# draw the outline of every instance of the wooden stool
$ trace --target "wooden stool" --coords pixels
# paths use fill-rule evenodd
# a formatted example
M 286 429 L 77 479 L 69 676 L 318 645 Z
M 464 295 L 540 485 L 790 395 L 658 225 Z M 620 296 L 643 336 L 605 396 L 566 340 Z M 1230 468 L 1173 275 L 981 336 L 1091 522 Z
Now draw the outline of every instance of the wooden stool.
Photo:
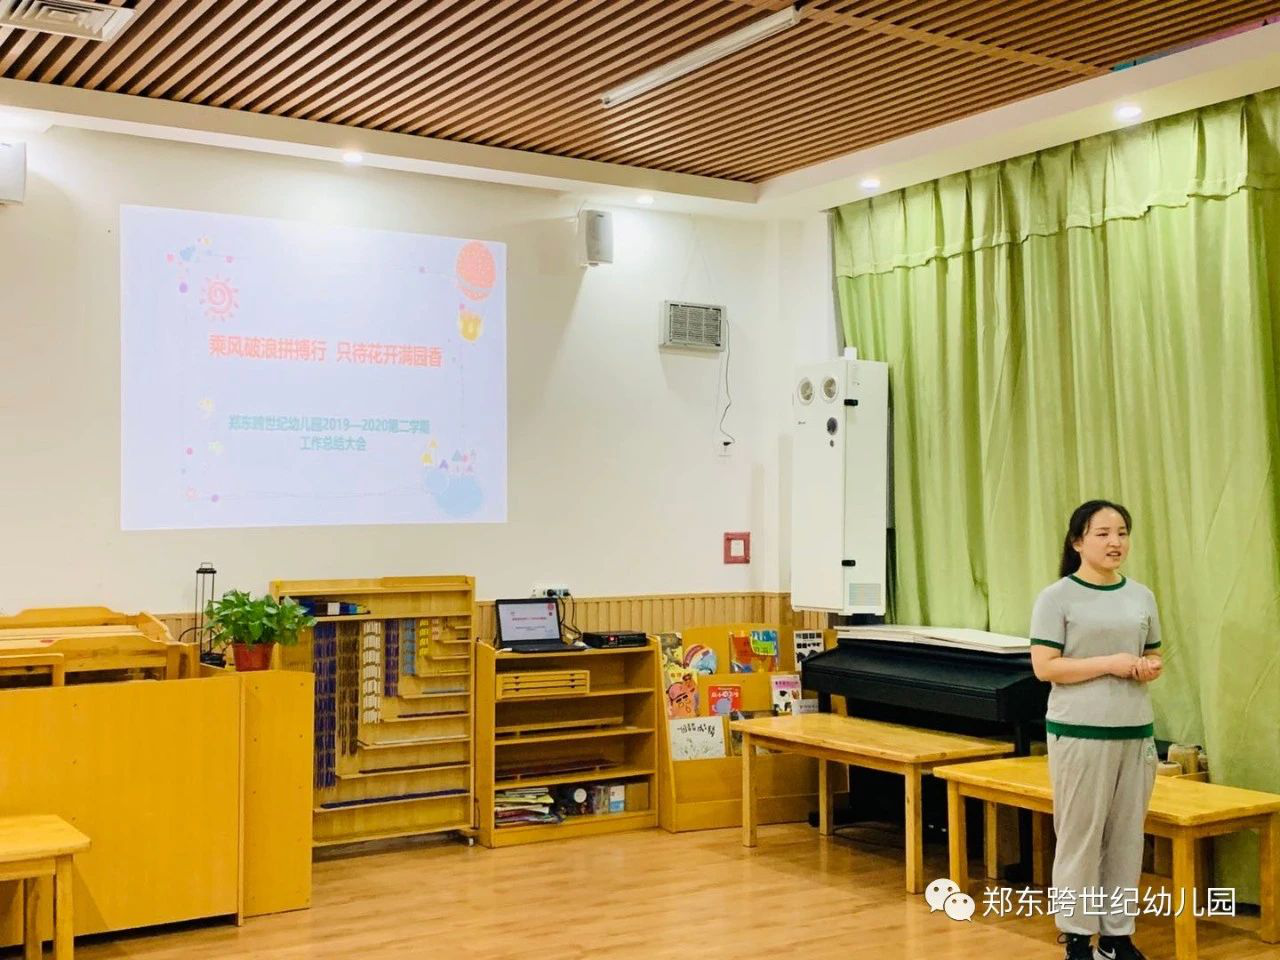
M 88 849 L 91 840 L 59 817 L 50 815 L 27 815 L 0 817 L 0 881 L 20 881 L 22 895 L 19 899 L 23 915 L 24 960 L 38 960 L 42 955 L 42 943 L 38 927 L 40 879 L 49 876 L 53 881 L 54 911 L 54 960 L 73 960 L 73 855 Z

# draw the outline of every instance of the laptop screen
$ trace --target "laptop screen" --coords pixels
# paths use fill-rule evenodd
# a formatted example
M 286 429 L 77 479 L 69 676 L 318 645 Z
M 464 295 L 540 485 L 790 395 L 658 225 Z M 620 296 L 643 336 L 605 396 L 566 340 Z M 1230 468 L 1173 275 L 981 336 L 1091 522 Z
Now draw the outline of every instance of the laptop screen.
M 498 625 L 498 637 L 504 645 L 533 641 L 561 641 L 557 602 L 553 599 L 530 598 L 517 600 L 495 600 Z

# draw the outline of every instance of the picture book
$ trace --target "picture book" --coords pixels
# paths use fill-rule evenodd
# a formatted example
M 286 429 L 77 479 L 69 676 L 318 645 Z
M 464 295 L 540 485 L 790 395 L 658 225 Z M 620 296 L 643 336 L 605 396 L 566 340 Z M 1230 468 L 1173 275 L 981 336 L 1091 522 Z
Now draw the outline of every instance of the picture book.
M 684 667 L 684 653 L 682 637 L 680 633 L 663 633 L 657 635 L 661 659 L 664 670 L 674 667 L 679 668 Z
M 736 631 L 730 634 L 731 672 L 739 673 L 756 672 L 770 672 L 778 669 L 779 651 L 778 635 L 776 630 L 756 630 L 754 631 Z
M 669 675 L 665 678 L 666 685 L 667 715 L 672 718 L 681 717 L 695 717 L 698 713 L 698 690 L 696 681 L 690 673 L 686 672 L 673 677 Z
M 772 716 L 772 711 L 764 710 L 756 710 L 754 711 L 735 711 L 729 715 L 729 721 Z M 731 756 L 742 756 L 742 734 L 730 729 L 729 734 L 729 751 Z M 764 749 L 756 748 L 757 755 L 765 753 Z
M 726 756 L 725 729 L 725 720 L 721 717 L 683 717 L 670 720 L 671 755 L 673 760 L 706 759 Z
M 698 714 L 698 693 L 696 679 L 692 670 L 684 665 L 685 655 L 681 634 L 677 633 L 665 633 L 658 636 L 668 717 L 692 717 Z
M 716 673 L 718 665 L 718 659 L 715 651 L 701 644 L 693 644 L 683 651 L 683 665 L 692 672 L 710 675 Z
M 754 660 L 751 649 L 749 633 L 744 631 L 730 633 L 731 672 L 736 673 L 754 672 Z
M 824 645 L 823 635 L 821 631 L 795 631 L 794 636 L 794 650 L 795 658 L 794 670 L 799 671 L 803 663 L 812 656 L 823 651 Z
M 740 711 L 742 706 L 742 689 L 740 685 L 734 684 L 726 685 L 710 685 L 707 689 L 707 710 L 709 715 L 718 716 L 726 716 L 735 711 Z
M 775 715 L 789 714 L 793 713 L 793 704 L 800 699 L 801 689 L 799 676 L 792 674 L 781 674 L 771 677 L 773 711 Z
M 780 653 L 779 639 L 777 630 L 768 629 L 752 631 L 750 635 L 750 642 L 753 656 L 759 661 L 763 662 L 762 671 L 767 672 L 777 671 L 780 665 L 779 661 Z

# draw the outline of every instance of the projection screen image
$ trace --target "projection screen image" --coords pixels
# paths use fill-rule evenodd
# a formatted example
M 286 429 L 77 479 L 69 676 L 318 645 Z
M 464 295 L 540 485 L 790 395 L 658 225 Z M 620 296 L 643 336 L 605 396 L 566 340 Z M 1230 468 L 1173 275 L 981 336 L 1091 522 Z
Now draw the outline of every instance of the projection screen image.
M 139 206 L 121 207 L 122 468 L 121 525 L 125 530 L 290 525 L 503 522 L 507 508 L 505 246 L 483 241 Z

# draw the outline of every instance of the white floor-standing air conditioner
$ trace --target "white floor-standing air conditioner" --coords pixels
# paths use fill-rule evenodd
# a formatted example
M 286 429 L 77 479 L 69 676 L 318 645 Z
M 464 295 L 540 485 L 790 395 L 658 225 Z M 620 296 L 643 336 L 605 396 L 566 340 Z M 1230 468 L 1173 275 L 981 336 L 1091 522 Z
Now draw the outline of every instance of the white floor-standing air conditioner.
M 886 549 L 888 518 L 889 444 L 888 366 L 882 362 L 844 358 L 798 369 L 792 399 L 794 411 L 791 560 L 792 607 L 844 614 L 884 614 L 886 598 Z

